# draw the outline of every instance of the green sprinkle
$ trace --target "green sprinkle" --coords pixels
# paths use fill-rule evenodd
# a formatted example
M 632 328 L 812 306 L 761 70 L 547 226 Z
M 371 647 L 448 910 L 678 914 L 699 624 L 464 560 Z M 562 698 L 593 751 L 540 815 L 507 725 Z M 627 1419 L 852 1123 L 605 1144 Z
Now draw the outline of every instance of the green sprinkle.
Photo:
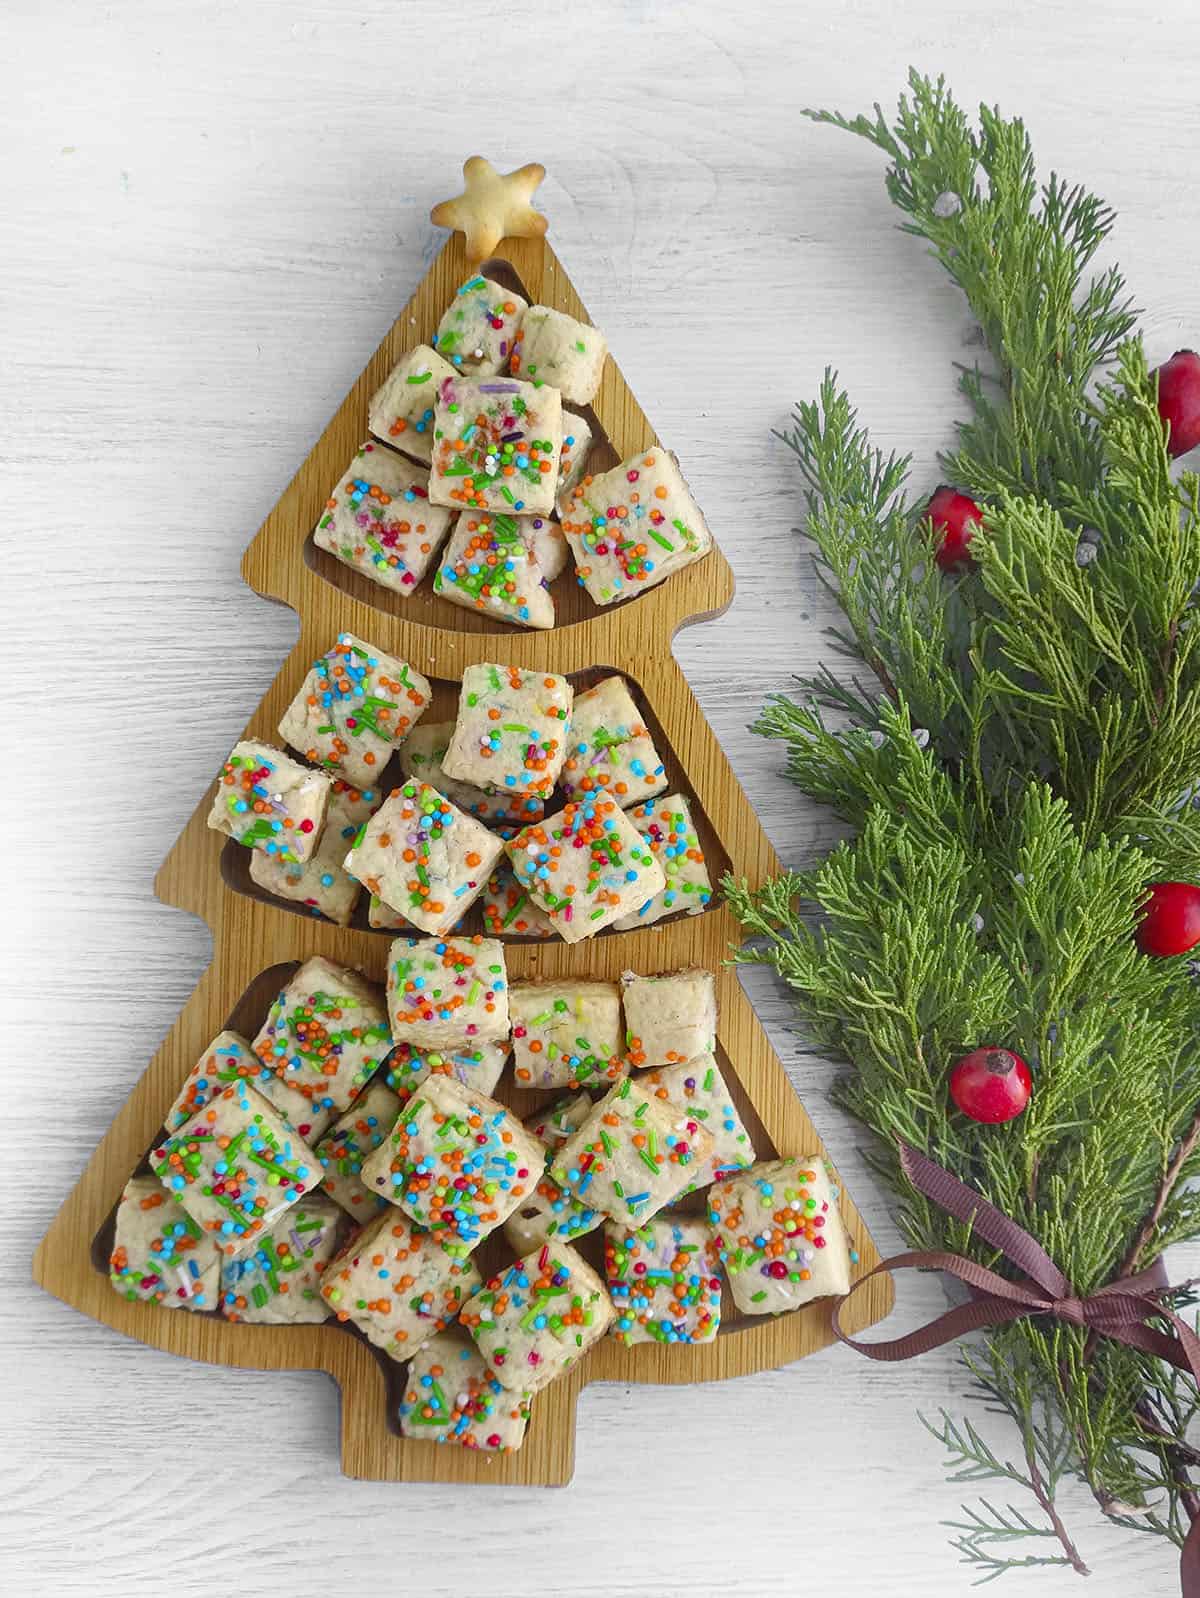
M 519 913 L 521 909 L 528 901 L 528 895 L 521 894 L 505 918 L 503 918 L 502 925 L 506 927 L 509 926 Z

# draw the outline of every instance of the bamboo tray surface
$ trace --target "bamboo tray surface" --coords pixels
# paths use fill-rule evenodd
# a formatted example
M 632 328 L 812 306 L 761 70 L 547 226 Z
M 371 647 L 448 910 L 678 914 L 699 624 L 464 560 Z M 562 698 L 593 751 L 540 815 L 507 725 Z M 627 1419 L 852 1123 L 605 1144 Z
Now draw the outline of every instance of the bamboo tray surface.
M 365 893 L 354 925 L 343 928 L 263 893 L 249 880 L 248 851 L 205 826 L 212 790 L 207 791 L 154 881 L 159 899 L 204 918 L 213 933 L 213 961 L 48 1230 L 34 1257 L 34 1278 L 50 1292 L 94 1318 L 150 1345 L 212 1363 L 261 1369 L 324 1369 L 342 1390 L 341 1463 L 346 1475 L 376 1480 L 558 1485 L 572 1476 L 576 1395 L 592 1380 L 681 1384 L 724 1379 L 803 1358 L 833 1342 L 828 1299 L 778 1317 L 739 1317 L 726 1291 L 720 1335 L 705 1345 L 624 1347 L 608 1337 L 534 1400 L 525 1444 L 515 1454 L 495 1455 L 401 1437 L 395 1416 L 404 1372 L 348 1325 L 258 1326 L 121 1299 L 106 1280 L 112 1221 L 123 1186 L 154 1145 L 179 1086 L 213 1037 L 227 1026 L 253 1037 L 280 987 L 303 960 L 319 954 L 383 983 L 391 934 L 366 928 Z M 300 636 L 242 735 L 278 744 L 277 723 L 310 666 L 346 630 L 411 663 L 435 684 L 428 720 L 450 719 L 464 667 L 486 661 L 566 674 L 579 689 L 616 670 L 626 678 L 677 790 L 688 796 L 714 884 L 726 869 L 758 885 L 780 866 L 670 650 L 677 630 L 723 612 L 733 599 L 733 575 L 719 548 L 643 595 L 606 609 L 595 607 L 568 569 L 552 587 L 559 624 L 548 633 L 520 630 L 453 605 L 432 592 L 430 576 L 407 598 L 378 587 L 313 546 L 311 534 L 326 499 L 366 435 L 367 401 L 402 354 L 430 337 L 469 269 L 463 239 L 456 233 L 444 247 L 246 552 L 241 572 L 259 595 L 288 604 L 300 617 Z M 704 912 L 568 945 L 556 940 L 505 938 L 508 978 L 617 978 L 625 968 L 651 974 L 696 964 L 716 973 L 719 1006 L 717 1058 L 760 1157 L 825 1154 L 727 959 L 739 928 L 717 892 Z M 508 239 L 480 270 L 536 302 L 590 319 L 545 239 Z M 588 469 L 598 472 L 658 440 L 610 356 L 589 417 L 598 435 Z M 891 1305 L 891 1283 L 879 1276 L 857 1296 L 843 1318 L 852 1333 L 884 1317 Z M 843 1191 L 840 1205 L 857 1256 L 856 1279 L 880 1259 L 851 1200 Z M 516 1088 L 507 1070 L 496 1095 L 523 1115 L 554 1096 Z M 477 1251 L 485 1275 L 512 1255 L 497 1232 Z M 576 1245 L 597 1265 L 601 1232 Z

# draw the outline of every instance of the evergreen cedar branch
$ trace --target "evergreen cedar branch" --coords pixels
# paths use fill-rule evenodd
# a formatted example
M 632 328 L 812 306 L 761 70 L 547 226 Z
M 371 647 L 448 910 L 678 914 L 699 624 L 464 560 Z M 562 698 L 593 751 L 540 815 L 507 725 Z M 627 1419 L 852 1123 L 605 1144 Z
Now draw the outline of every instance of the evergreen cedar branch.
M 814 870 L 786 874 L 754 893 L 727 881 L 728 898 L 753 939 L 737 958 L 774 965 L 791 986 L 814 1041 L 850 1068 L 838 1086 L 841 1101 L 879 1136 L 872 1158 L 900 1198 L 899 1223 L 913 1247 L 964 1251 L 1003 1271 L 993 1252 L 923 1200 L 901 1177 L 893 1149 L 902 1137 L 975 1185 L 1040 1241 L 1081 1292 L 1154 1260 L 1171 1242 L 1200 1236 L 1200 1146 L 1200 990 L 1185 962 L 1144 958 L 1132 937 L 1147 882 L 1173 876 L 1200 881 L 1200 813 L 1189 800 L 1200 769 L 1200 661 L 1194 595 L 1200 582 L 1200 485 L 1192 472 L 1172 481 L 1154 389 L 1119 270 L 1088 273 L 1114 218 L 1098 199 L 1053 177 L 1039 189 L 1025 127 L 983 107 L 977 132 L 943 86 L 913 74 L 896 121 L 812 114 L 865 137 L 888 155 L 888 193 L 967 297 L 992 359 L 960 376 L 969 414 L 943 464 L 947 478 L 985 508 L 971 571 L 950 580 L 935 567 L 924 494 L 908 497 L 909 461 L 874 449 L 832 374 L 783 437 L 802 470 L 817 570 L 846 617 L 832 641 L 861 668 L 849 684 L 825 669 L 766 706 L 755 729 L 786 744 L 789 776 L 858 830 Z M 1007 1479 L 1032 1491 L 1044 1520 L 982 1504 L 954 1524 L 956 1545 L 983 1580 L 1028 1563 L 1086 1568 L 1053 1502 L 1063 1476 L 1080 1476 L 1110 1518 L 1181 1541 L 1198 1504 L 1187 1475 L 1200 1458 L 1184 1438 L 1199 1401 L 1188 1381 L 1163 1364 L 1060 1323 L 1028 1322 L 997 1330 L 962 1354 L 989 1405 L 1001 1404 L 1020 1431 L 1023 1464 L 998 1459 L 968 1421 L 932 1427 L 962 1480 Z M 1024 1115 L 1007 1126 L 977 1126 L 952 1110 L 945 1084 L 953 1060 L 983 1042 L 1009 1046 L 1034 1066 L 1034 1094 Z M 1075 558 L 1084 531 L 1100 553 L 1087 565 Z

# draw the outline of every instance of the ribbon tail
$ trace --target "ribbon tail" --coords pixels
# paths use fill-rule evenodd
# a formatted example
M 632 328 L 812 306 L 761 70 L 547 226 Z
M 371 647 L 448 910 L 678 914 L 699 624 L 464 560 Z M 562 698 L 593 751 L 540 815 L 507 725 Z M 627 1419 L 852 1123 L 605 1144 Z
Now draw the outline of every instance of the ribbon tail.
M 1200 1516 L 1192 1522 L 1181 1552 L 1180 1573 L 1182 1598 L 1200 1598 Z
M 893 1362 L 913 1358 L 987 1326 L 997 1326 L 1049 1309 L 1049 1305 L 1035 1294 L 973 1262 L 954 1255 L 917 1251 L 892 1257 L 863 1276 L 833 1308 L 832 1327 L 839 1340 L 873 1360 Z M 964 1304 L 955 1307 L 913 1332 L 883 1342 L 864 1342 L 852 1338 L 840 1328 L 840 1314 L 854 1294 L 875 1275 L 905 1268 L 940 1270 L 962 1280 L 976 1290 L 976 1295 Z
M 1179 1339 L 1149 1326 L 1143 1324 L 1130 1326 L 1112 1327 L 1102 1323 L 1094 1323 L 1094 1329 L 1106 1336 L 1170 1364 L 1189 1374 L 1200 1383 L 1195 1366 Z M 1163 1315 L 1171 1313 L 1156 1305 L 1153 1313 Z
M 1160 1359 L 1189 1374 L 1200 1389 L 1200 1341 L 1192 1327 L 1170 1308 L 1147 1294 L 1129 1291 L 1131 1284 L 1114 1283 L 1092 1295 L 1083 1305 L 1087 1324 L 1097 1333 Z M 1172 1331 L 1165 1332 L 1149 1324 L 1152 1319 L 1166 1320 Z
M 1195 1332 L 1177 1313 L 1160 1305 L 1155 1305 L 1155 1312 L 1169 1322 L 1177 1335 L 1179 1348 L 1176 1356 L 1171 1362 L 1189 1370 L 1198 1387 L 1200 1387 L 1200 1341 Z

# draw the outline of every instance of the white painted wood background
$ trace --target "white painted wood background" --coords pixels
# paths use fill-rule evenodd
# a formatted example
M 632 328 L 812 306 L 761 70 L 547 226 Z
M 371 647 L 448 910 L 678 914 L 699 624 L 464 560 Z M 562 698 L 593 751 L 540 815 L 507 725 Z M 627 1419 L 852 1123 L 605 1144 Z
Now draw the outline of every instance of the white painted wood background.
M 739 578 L 728 616 L 679 639 L 680 659 L 785 860 L 811 860 L 835 833 L 780 777 L 778 752 L 745 730 L 764 694 L 822 657 L 826 612 L 796 538 L 797 478 L 769 433 L 835 362 L 883 444 L 915 452 L 924 481 L 956 411 L 951 367 L 969 323 L 962 302 L 915 242 L 894 231 L 879 157 L 859 141 L 801 120 L 802 106 L 893 103 L 909 62 L 947 74 L 960 97 L 1024 113 L 1044 164 L 1091 183 L 1120 210 L 1116 247 L 1141 304 L 1152 358 L 1200 339 L 1194 175 L 1200 120 L 1194 77 L 1200 17 L 1188 0 L 911 1 L 687 0 L 508 0 L 444 7 L 405 0 L 6 0 L 0 15 L 0 453 L 9 777 L 3 788 L 5 1093 L 0 1236 L 5 1267 L 0 1309 L 0 1590 L 17 1598 L 376 1592 L 646 1598 L 796 1592 L 951 1594 L 968 1585 L 937 1524 L 961 1503 L 914 1411 L 961 1406 L 964 1381 L 949 1352 L 890 1369 L 835 1349 L 795 1367 L 696 1390 L 592 1387 L 581 1401 L 574 1485 L 534 1492 L 363 1485 L 338 1476 L 336 1393 L 323 1377 L 206 1369 L 122 1340 L 31 1288 L 28 1254 L 207 963 L 206 930 L 152 899 L 151 876 L 295 636 L 291 614 L 258 601 L 238 580 L 239 555 L 422 272 L 437 241 L 426 216 L 477 148 L 505 165 L 542 159 L 553 241 L 660 434 L 676 449 Z M 828 1102 L 829 1068 L 789 1035 L 787 1000 L 765 979 L 753 988 L 777 1047 L 886 1252 L 898 1237 L 858 1153 L 859 1131 Z M 1086 1501 L 1066 1495 L 1096 1594 L 1175 1592 L 1174 1562 L 1165 1544 L 1098 1526 Z M 1076 1578 L 1055 1572 L 1006 1578 L 1014 1592 L 1070 1593 Z

